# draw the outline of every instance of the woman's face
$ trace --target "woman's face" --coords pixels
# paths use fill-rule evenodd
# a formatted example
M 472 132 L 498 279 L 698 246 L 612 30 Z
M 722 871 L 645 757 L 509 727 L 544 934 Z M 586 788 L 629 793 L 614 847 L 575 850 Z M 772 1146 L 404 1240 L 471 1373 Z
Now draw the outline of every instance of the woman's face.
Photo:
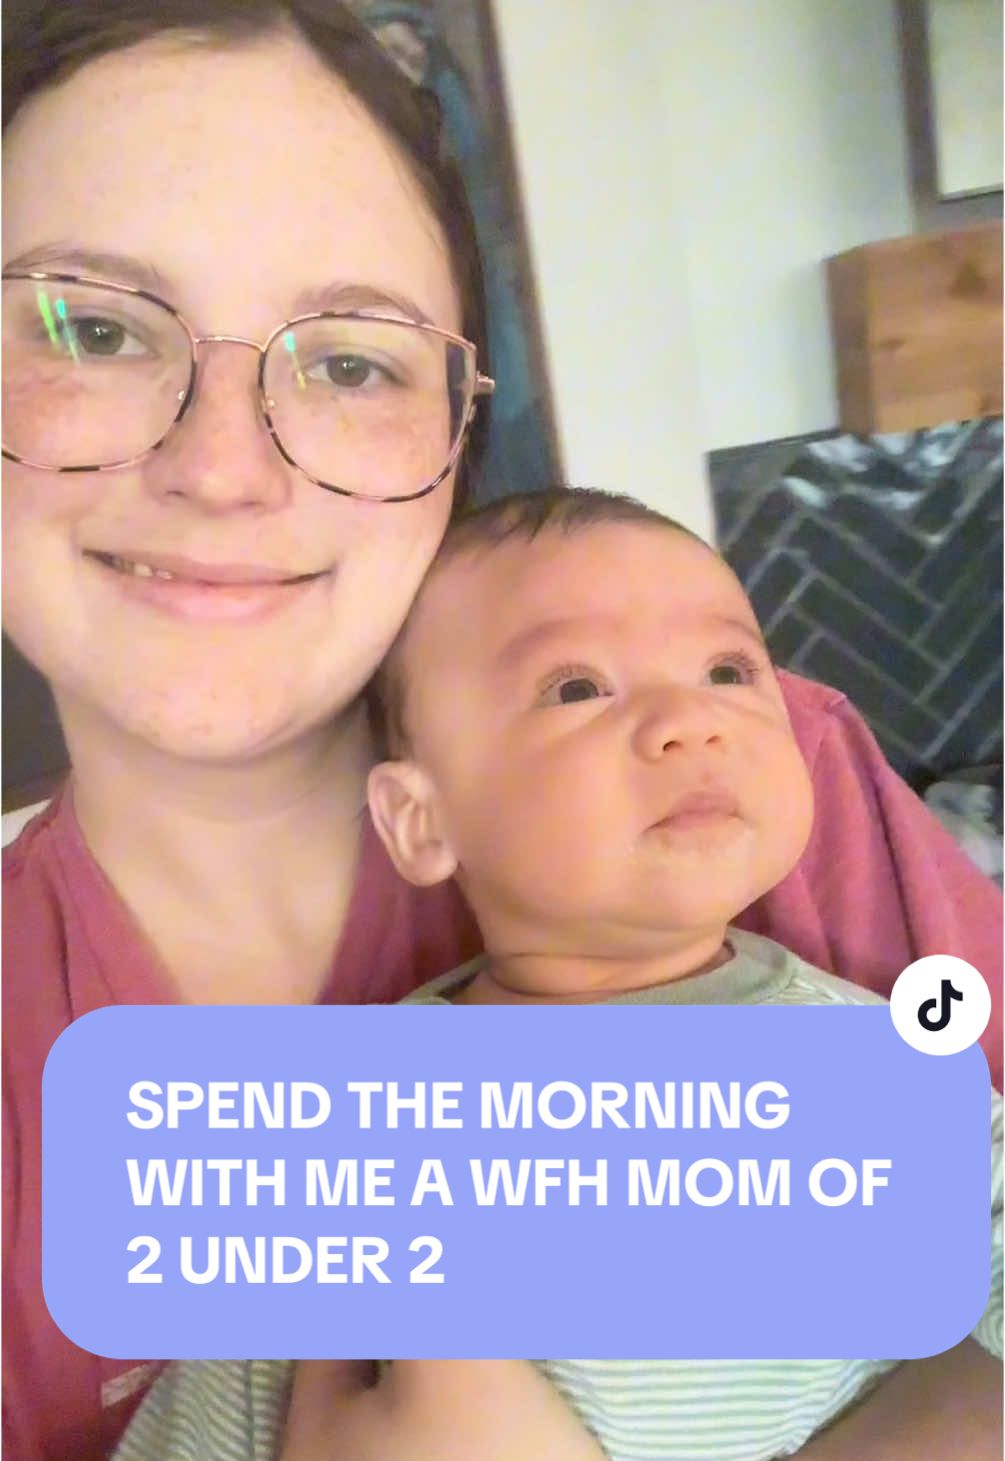
M 390 505 L 342 498 L 313 484 L 280 457 L 257 416 L 256 357 L 246 348 L 204 345 L 196 401 L 162 448 L 135 465 L 106 473 L 56 474 L 7 462 L 4 486 L 4 608 L 7 630 L 52 684 L 72 742 L 75 727 L 108 725 L 179 757 L 236 762 L 288 744 L 318 728 L 356 697 L 396 633 L 444 529 L 450 507 L 451 479 L 420 500 Z M 151 289 L 180 311 L 197 335 L 224 334 L 263 340 L 281 321 L 318 306 L 311 298 L 341 285 L 389 297 L 446 330 L 460 330 L 460 312 L 445 242 L 404 161 L 362 108 L 301 42 L 283 36 L 236 49 L 152 42 L 93 61 L 62 85 L 30 101 L 8 130 L 4 184 L 4 265 L 83 273 Z

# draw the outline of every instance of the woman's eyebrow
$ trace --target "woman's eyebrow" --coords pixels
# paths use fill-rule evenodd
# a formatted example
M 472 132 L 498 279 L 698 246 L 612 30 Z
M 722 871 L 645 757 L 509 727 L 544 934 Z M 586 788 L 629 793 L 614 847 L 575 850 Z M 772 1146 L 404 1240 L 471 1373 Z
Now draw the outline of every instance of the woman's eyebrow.
M 434 323 L 414 300 L 394 292 L 357 282 L 334 282 L 319 287 L 307 288 L 298 294 L 293 303 L 294 314 L 328 311 L 355 311 L 374 310 L 399 314 L 416 323 L 429 324 Z
M 56 272 L 76 272 L 149 290 L 160 295 L 171 296 L 172 284 L 150 263 L 130 255 L 54 243 L 35 248 L 4 262 L 3 269 L 13 271 L 50 270 Z M 339 311 L 372 310 L 397 314 L 418 323 L 429 324 L 434 323 L 414 300 L 398 293 L 357 282 L 334 282 L 320 286 L 307 288 L 298 293 L 291 306 L 291 316 L 331 310 Z
M 4 263 L 4 269 L 14 271 L 48 270 L 55 272 L 76 272 L 111 281 L 130 284 L 160 294 L 168 292 L 169 284 L 153 265 L 134 256 L 99 250 L 84 249 L 58 243 L 54 243 L 30 250 Z

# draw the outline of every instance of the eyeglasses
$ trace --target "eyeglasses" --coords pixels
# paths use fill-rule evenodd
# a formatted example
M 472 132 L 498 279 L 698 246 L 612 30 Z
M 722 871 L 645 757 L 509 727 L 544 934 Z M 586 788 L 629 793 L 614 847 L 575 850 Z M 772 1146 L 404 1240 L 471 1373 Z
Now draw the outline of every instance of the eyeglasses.
M 10 271 L 2 276 L 3 456 L 27 465 L 56 472 L 105 471 L 132 465 L 163 445 L 195 399 L 199 348 L 214 342 L 246 346 L 258 352 L 257 396 L 263 423 L 282 457 L 320 487 L 351 497 L 392 502 L 411 501 L 432 491 L 455 465 L 480 397 L 491 393 L 495 382 L 478 371 L 475 345 L 459 336 L 433 326 L 379 313 L 314 312 L 280 324 L 263 342 L 227 335 L 197 336 L 174 307 L 145 290 L 64 273 Z

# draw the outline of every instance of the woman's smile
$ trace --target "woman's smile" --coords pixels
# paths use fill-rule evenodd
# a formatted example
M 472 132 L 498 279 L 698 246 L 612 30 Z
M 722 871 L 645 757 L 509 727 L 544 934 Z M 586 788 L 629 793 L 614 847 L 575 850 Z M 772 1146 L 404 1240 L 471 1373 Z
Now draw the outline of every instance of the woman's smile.
M 132 602 L 180 619 L 215 622 L 254 622 L 299 603 L 316 585 L 333 580 L 334 569 L 299 573 L 251 563 L 205 563 L 171 555 L 138 551 L 118 554 L 85 549 L 84 557 L 97 568 L 105 582 L 114 582 L 115 588 Z

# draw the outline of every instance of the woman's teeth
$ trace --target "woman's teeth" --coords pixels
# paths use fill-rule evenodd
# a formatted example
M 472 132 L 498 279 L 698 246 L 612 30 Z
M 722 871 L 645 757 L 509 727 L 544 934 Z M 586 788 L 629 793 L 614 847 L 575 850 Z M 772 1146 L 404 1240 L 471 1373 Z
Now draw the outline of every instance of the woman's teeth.
M 176 573 L 140 560 L 134 560 L 118 555 L 90 550 L 87 555 L 95 558 L 105 566 L 125 575 L 141 578 L 183 582 L 221 588 L 275 587 L 292 585 L 310 581 L 323 576 L 320 571 L 280 577 L 270 570 L 249 569 L 246 575 L 235 576 L 234 570 L 224 570 L 218 573 L 210 568 Z
M 137 562 L 110 555 L 107 561 L 118 571 L 142 578 L 148 578 L 155 577 L 160 579 L 173 580 L 178 576 L 162 568 L 156 568 L 141 562 Z

